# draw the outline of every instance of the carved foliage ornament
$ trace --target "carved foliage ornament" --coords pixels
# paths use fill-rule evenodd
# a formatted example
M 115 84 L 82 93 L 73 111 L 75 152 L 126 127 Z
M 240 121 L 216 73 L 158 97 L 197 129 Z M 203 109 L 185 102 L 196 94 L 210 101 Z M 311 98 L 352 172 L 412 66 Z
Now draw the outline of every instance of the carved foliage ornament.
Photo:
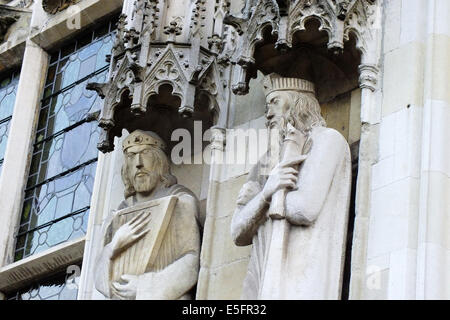
M 17 21 L 18 21 L 23 14 L 28 14 L 30 13 L 27 9 L 23 9 L 9 6 L 5 5 L 0 5 L 0 43 L 3 42 L 10 26 Z
M 189 122 L 188 118 L 200 116 L 194 113 L 196 106 L 204 116 L 213 118 L 218 107 L 217 100 L 226 98 L 223 80 L 224 70 L 230 66 L 230 58 L 233 52 L 224 43 L 224 29 L 230 29 L 228 33 L 232 35 L 231 28 L 223 27 L 221 21 L 229 9 L 229 0 L 215 1 L 215 21 L 214 30 L 205 27 L 208 15 L 212 13 L 211 6 L 207 0 L 173 1 L 178 5 L 186 5 L 185 16 L 171 15 L 166 2 L 161 0 L 135 0 L 130 3 L 129 13 L 120 15 L 117 27 L 115 40 L 110 58 L 111 68 L 107 83 L 90 83 L 88 89 L 95 90 L 104 101 L 99 123 L 103 130 L 98 148 L 103 152 L 111 152 L 114 148 L 114 137 L 121 133 L 123 128 L 145 125 L 147 119 L 157 114 L 156 108 L 147 110 L 149 103 L 156 103 L 177 111 L 180 115 L 184 124 Z M 209 50 L 207 39 L 210 39 Z M 170 92 L 165 91 L 169 88 Z
M 76 3 L 80 1 L 78 0 L 42 0 L 42 6 L 43 8 L 47 13 L 54 14 L 61 11 L 65 9 L 71 5 Z

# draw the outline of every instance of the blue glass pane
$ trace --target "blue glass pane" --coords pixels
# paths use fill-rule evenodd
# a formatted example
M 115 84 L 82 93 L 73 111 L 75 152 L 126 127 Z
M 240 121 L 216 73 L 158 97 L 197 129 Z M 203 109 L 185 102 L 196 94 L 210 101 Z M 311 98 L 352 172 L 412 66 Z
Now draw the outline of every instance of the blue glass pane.
M 75 56 L 71 56 L 71 57 L 63 70 L 64 72 L 63 77 L 62 88 L 64 88 L 75 82 L 78 78 L 79 71 L 80 67 L 80 62 L 78 58 L 77 60 L 76 54 Z
M 113 36 L 110 35 L 104 39 L 97 55 L 96 62 L 96 68 L 97 70 L 108 65 L 108 62 L 106 62 L 106 56 L 111 54 L 113 43 Z
M 10 121 L 6 121 L 6 122 L 0 124 L 0 160 L 4 158 L 4 156 L 6 149 L 8 136 Z
M 24 256 L 25 257 L 41 252 L 47 249 L 70 240 L 78 239 L 84 236 L 87 231 L 87 223 L 89 215 L 89 211 L 87 210 L 79 214 L 71 216 L 47 226 L 32 232 L 27 235 L 28 239 L 25 247 Z
M 7 119 L 12 116 L 16 97 L 16 93 L 19 79 L 18 75 L 14 75 L 3 79 L 0 82 L 0 174 L 3 164 L 3 162 L 6 150 L 7 143 L 10 124 L 11 121 Z
M 7 85 L 2 87 L 0 85 L 0 121 L 11 116 L 12 116 L 14 106 L 16 97 L 16 93 L 18 84 L 18 76 L 11 78 L 6 78 Z
M 73 53 L 68 57 L 61 60 L 58 67 L 55 87 L 53 92 L 63 89 L 81 79 L 108 65 L 106 61 L 106 56 L 112 53 L 111 52 L 113 43 L 113 37 L 110 35 L 103 38 L 99 39 L 78 51 Z M 47 77 L 54 77 L 53 71 Z
M 32 199 L 33 205 L 31 212 L 32 216 L 29 229 L 40 226 L 48 222 L 89 206 L 95 175 L 96 162 L 67 175 L 49 182 L 39 187 L 35 188 L 34 198 Z
M 104 71 L 104 72 L 85 81 L 64 92 L 53 98 L 49 108 L 46 137 L 50 136 L 64 129 L 69 126 L 81 121 L 90 113 L 97 111 L 101 108 L 102 101 L 95 92 L 86 89 L 86 84 L 89 82 L 105 82 L 108 71 Z
M 92 193 L 95 174 L 96 162 L 73 173 L 50 182 L 34 189 L 34 196 L 26 201 L 26 203 L 32 203 L 31 210 L 31 214 L 24 212 L 22 218 L 23 224 L 20 229 L 19 233 L 32 229 L 36 230 L 25 234 L 27 240 L 19 238 L 15 249 L 18 251 L 24 249 L 22 256 L 25 257 L 42 251 L 68 240 L 82 237 L 86 232 L 89 212 L 90 200 Z M 24 217 L 26 214 L 30 215 L 29 222 L 25 221 Z M 24 210 L 29 210 L 30 206 L 25 206 Z
M 9 93 L 5 96 L 3 98 L 0 102 L 0 119 L 3 119 L 8 117 L 12 115 L 16 97 L 15 91 L 11 91 L 13 92 Z
M 97 122 L 89 122 L 81 125 L 65 133 L 59 135 L 43 143 L 43 147 L 42 158 L 38 152 L 33 159 L 38 164 L 32 163 L 30 173 L 33 174 L 38 167 L 39 173 L 36 183 L 40 183 L 46 180 L 93 159 L 97 158 L 98 152 L 96 146 L 99 140 L 100 129 Z M 29 188 L 33 185 L 29 183 Z

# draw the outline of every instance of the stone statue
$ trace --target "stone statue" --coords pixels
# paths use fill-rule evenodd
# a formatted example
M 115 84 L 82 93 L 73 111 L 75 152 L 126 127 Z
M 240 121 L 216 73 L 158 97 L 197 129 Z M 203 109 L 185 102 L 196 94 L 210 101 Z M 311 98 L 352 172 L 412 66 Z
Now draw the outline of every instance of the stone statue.
M 113 212 L 103 225 L 104 233 L 103 246 L 95 268 L 95 283 L 97 290 L 109 299 L 191 299 L 193 289 L 197 282 L 199 267 L 200 241 L 200 233 L 198 221 L 198 215 L 199 205 L 196 196 L 187 188 L 177 184 L 177 180 L 170 172 L 169 161 L 164 151 L 166 147 L 162 139 L 153 132 L 136 130 L 123 141 L 123 151 L 125 159 L 122 169 L 122 179 L 125 186 L 125 199 L 120 205 L 117 211 Z M 136 249 L 132 245 L 136 243 L 142 238 L 157 234 L 159 230 L 152 230 L 149 223 L 152 218 L 154 203 L 173 198 L 177 199 L 170 217 L 167 221 L 164 233 L 158 244 L 159 248 L 151 263 L 143 262 L 141 257 L 148 254 L 149 247 L 144 245 L 142 253 L 124 254 Z M 136 260 L 119 263 L 134 263 L 141 272 L 133 272 L 138 274 L 124 274 L 114 275 L 113 267 L 117 262 L 119 255 L 125 257 L 120 259 Z M 121 225 L 114 223 L 117 219 L 118 212 L 129 212 L 134 210 L 138 212 L 136 216 Z
M 264 83 L 267 107 L 266 117 L 269 134 L 269 150 L 251 170 L 247 181 L 240 191 L 235 212 L 231 224 L 232 237 L 237 245 L 242 246 L 253 244 L 248 270 L 243 289 L 242 299 L 339 299 L 345 250 L 345 244 L 351 183 L 351 161 L 348 143 L 340 133 L 333 129 L 327 128 L 324 120 L 320 114 L 320 106 L 315 96 L 314 84 L 305 80 L 294 78 L 283 78 L 274 74 L 265 77 Z

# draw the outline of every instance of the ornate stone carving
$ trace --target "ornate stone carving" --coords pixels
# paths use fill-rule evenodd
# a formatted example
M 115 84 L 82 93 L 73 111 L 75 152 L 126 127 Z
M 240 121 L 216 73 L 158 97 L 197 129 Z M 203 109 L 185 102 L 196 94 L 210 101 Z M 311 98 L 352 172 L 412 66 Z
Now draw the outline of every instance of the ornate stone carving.
M 169 160 L 165 154 L 166 145 L 155 133 L 136 130 L 123 141 L 123 149 L 125 160 L 122 170 L 122 179 L 125 186 L 125 199 L 116 211 L 111 214 L 103 225 L 104 232 L 103 245 L 96 264 L 95 277 L 96 288 L 108 299 L 192 299 L 191 290 L 197 282 L 199 266 L 200 244 L 200 231 L 197 223 L 199 203 L 194 194 L 187 188 L 176 183 L 176 178 L 170 172 Z
M 344 137 L 334 129 L 327 128 L 324 120 L 320 114 L 320 106 L 314 94 L 314 85 L 308 81 L 294 78 L 282 78 L 272 74 L 265 80 L 268 128 L 270 130 L 268 151 L 250 171 L 248 180 L 239 193 L 236 210 L 232 219 L 231 230 L 236 245 L 253 245 L 247 276 L 244 283 L 243 298 L 250 299 L 339 299 L 340 292 L 351 181 L 351 164 L 349 147 Z
M 344 50 L 344 41 L 348 41 L 351 33 L 356 36 L 358 49 L 364 54 L 372 37 L 371 27 L 373 26 L 377 0 L 300 0 L 296 1 L 270 0 L 247 0 L 240 16 L 227 15 L 224 22 L 233 26 L 241 36 L 240 41 L 235 59 L 241 68 L 239 80 L 233 86 L 233 92 L 237 94 L 246 94 L 248 90 L 248 83 L 250 78 L 246 71 L 255 64 L 254 55 L 257 44 L 263 42 L 263 32 L 270 26 L 272 35 L 276 39 L 275 47 L 280 50 L 285 51 L 292 48 L 293 37 L 296 32 L 306 30 L 305 24 L 313 18 L 320 23 L 319 30 L 328 32 L 328 49 L 338 56 Z
M 229 67 L 223 64 L 219 67 L 218 57 L 223 49 L 220 43 L 223 31 L 217 32 L 214 36 L 207 34 L 203 21 L 211 7 L 205 0 L 198 0 L 191 3 L 192 14 L 185 17 L 170 14 L 161 10 L 169 10 L 157 0 L 146 1 L 140 0 L 129 0 L 124 4 L 124 8 L 132 8 L 132 14 L 120 16 L 116 38 L 111 57 L 112 66 L 108 82 L 104 84 L 89 84 L 87 88 L 95 91 L 105 99 L 99 125 L 104 129 L 98 148 L 103 152 L 113 151 L 113 137 L 120 135 L 123 127 L 128 129 L 117 114 L 119 109 L 128 108 L 137 121 L 148 115 L 150 97 L 161 96 L 160 88 L 170 86 L 172 96 L 180 100 L 179 106 L 162 101 L 157 102 L 171 108 L 176 107 L 181 117 L 188 119 L 193 116 L 199 96 L 208 95 L 208 99 L 199 99 L 208 103 L 210 112 L 219 105 L 215 100 L 218 94 L 225 90 L 216 83 L 222 83 L 221 73 L 216 70 Z M 211 45 L 211 50 L 201 45 L 207 44 L 207 39 L 202 39 L 208 37 L 215 40 Z M 124 105 L 126 99 L 131 101 L 128 106 Z M 183 40 L 189 39 L 189 43 L 177 42 Z M 127 118 L 128 124 L 135 120 Z
M 0 5 L 0 43 L 4 41 L 5 39 L 6 34 L 8 31 L 10 26 L 17 21 L 18 21 L 23 14 L 30 14 L 30 11 L 29 11 L 25 9 L 18 8 L 5 5 Z
M 48 13 L 52 14 L 56 14 L 58 12 L 62 11 L 67 8 L 71 5 L 76 3 L 80 1 L 78 0 L 42 0 L 42 6 L 44 10 Z
M 377 66 L 373 65 L 362 64 L 359 68 L 360 74 L 359 83 L 360 81 L 360 87 L 370 89 L 371 91 L 375 91 L 377 86 L 379 69 Z

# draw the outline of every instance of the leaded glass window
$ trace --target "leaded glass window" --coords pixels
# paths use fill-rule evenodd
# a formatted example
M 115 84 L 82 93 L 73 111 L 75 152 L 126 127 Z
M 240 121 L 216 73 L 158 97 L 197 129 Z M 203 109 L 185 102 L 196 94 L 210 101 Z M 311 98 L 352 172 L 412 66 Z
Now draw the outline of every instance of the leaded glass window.
M 30 169 L 26 189 L 15 253 L 16 261 L 66 241 L 83 236 L 86 232 L 98 152 L 96 145 L 99 139 L 99 130 L 95 115 L 99 112 L 102 102 L 95 92 L 86 90 L 86 83 L 91 82 L 106 82 L 108 71 L 106 56 L 110 54 L 113 45 L 112 22 L 107 25 L 96 28 L 72 41 L 51 55 L 40 112 Z
M 8 137 L 9 129 L 13 111 L 15 101 L 19 78 L 18 73 L 13 73 L 0 80 L 0 175 L 2 170 Z
M 73 273 L 62 272 L 28 286 L 8 295 L 7 296 L 7 300 L 76 300 L 78 291 L 77 283 L 79 282 L 79 276 L 77 276 Z

